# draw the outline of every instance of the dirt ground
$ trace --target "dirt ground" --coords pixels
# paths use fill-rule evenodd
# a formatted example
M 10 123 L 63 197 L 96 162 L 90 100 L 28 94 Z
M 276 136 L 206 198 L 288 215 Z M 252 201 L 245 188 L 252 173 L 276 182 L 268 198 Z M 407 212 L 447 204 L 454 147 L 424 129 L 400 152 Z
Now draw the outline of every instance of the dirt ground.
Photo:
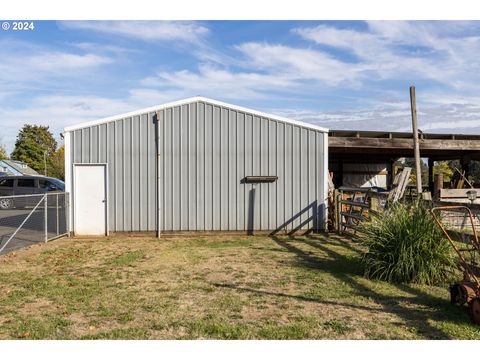
M 342 237 L 321 235 L 290 238 L 285 237 L 245 236 L 235 235 L 151 238 L 118 236 L 105 238 L 73 239 L 66 238 L 39 245 L 0 257 L 0 338 L 47 339 L 426 339 L 480 339 L 480 328 L 470 323 L 465 309 L 450 305 L 447 285 L 440 287 L 393 285 L 363 278 L 359 258 L 361 251 L 356 243 Z

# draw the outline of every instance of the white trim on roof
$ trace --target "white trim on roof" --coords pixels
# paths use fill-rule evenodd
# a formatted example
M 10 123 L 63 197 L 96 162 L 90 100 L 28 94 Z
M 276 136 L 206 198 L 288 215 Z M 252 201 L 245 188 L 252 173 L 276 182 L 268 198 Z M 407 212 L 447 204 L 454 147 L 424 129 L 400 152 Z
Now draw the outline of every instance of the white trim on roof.
M 97 120 L 86 122 L 72 126 L 66 127 L 64 131 L 67 132 L 111 122 L 120 119 L 141 115 L 141 114 L 159 111 L 168 108 L 182 105 L 194 102 L 203 102 L 222 107 L 226 107 L 237 111 L 249 113 L 260 117 L 264 117 L 290 124 L 299 126 L 327 133 L 329 129 L 315 125 L 291 119 L 246 108 L 203 97 L 198 96 L 177 101 L 150 107 L 122 114 L 112 116 Z

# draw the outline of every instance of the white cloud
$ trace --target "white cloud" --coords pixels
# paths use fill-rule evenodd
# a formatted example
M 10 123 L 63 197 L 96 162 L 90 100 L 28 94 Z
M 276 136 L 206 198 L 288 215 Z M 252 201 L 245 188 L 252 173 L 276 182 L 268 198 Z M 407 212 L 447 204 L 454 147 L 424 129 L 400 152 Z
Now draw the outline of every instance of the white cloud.
M 53 73 L 60 73 L 66 70 L 75 70 L 100 66 L 112 62 L 109 58 L 93 54 L 84 54 L 80 55 L 69 53 L 54 51 L 56 52 L 47 52 L 38 54 L 26 59 L 26 63 L 23 64 L 26 68 Z
M 196 54 L 201 60 L 197 70 L 187 69 L 168 73 L 163 71 L 155 76 L 145 79 L 143 84 L 147 86 L 168 88 L 169 86 L 198 94 L 219 93 L 225 98 L 269 96 L 271 91 L 276 91 L 300 94 L 328 88 L 359 90 L 371 84 L 378 89 L 379 81 L 386 80 L 397 80 L 415 82 L 425 79 L 443 84 L 448 87 L 472 91 L 480 91 L 480 63 L 477 59 L 480 54 L 480 37 L 472 36 L 471 23 L 442 24 L 427 22 L 387 22 L 375 21 L 367 22 L 367 30 L 343 29 L 327 25 L 292 29 L 292 31 L 307 40 L 320 45 L 325 45 L 350 53 L 352 57 L 342 56 L 325 48 L 305 47 L 259 42 L 249 42 L 236 45 L 232 47 L 239 52 L 241 56 L 223 55 L 216 52 L 210 57 L 207 50 Z M 210 65 L 213 61 L 223 67 Z
M 146 86 L 155 87 L 161 89 L 174 90 L 187 96 L 198 95 L 231 99 L 255 98 L 267 96 L 267 90 L 283 91 L 282 89 L 294 90 L 295 82 L 287 76 L 277 76 L 277 74 L 262 74 L 257 72 L 253 72 L 244 71 L 234 72 L 207 64 L 199 65 L 198 72 L 184 70 L 172 72 L 159 72 L 155 76 L 144 79 L 142 84 Z
M 409 104 L 406 100 L 403 104 L 390 104 L 378 103 L 370 108 L 363 108 L 347 110 L 321 111 L 294 109 L 271 109 L 270 111 L 290 118 L 315 124 L 334 130 L 357 130 L 390 131 L 411 132 L 411 116 Z M 423 132 L 465 134 L 480 133 L 480 107 L 474 99 L 466 99 L 461 103 L 454 104 L 450 103 L 422 104 L 417 108 L 419 127 Z M 444 98 L 449 98 L 446 93 Z
M 371 52 L 372 48 L 377 48 L 382 46 L 381 41 L 374 34 L 355 30 L 345 29 L 339 29 L 335 27 L 323 25 L 311 28 L 298 28 L 291 30 L 305 39 L 311 40 L 319 44 L 321 44 L 348 50 L 362 57 L 366 57 L 375 56 Z
M 81 122 L 95 119 L 117 113 L 131 110 L 131 104 L 120 100 L 91 96 L 66 96 L 58 95 L 48 96 L 38 96 L 22 106 L 9 107 L 4 105 L 0 109 L 0 121 L 2 124 L 2 132 L 3 140 L 10 151 L 13 149 L 14 142 L 20 128 L 25 124 L 49 125 L 50 129 L 58 140 L 59 134 L 65 126 Z
M 47 95 L 35 97 L 21 106 L 0 106 L 0 117 L 2 142 L 7 146 L 8 152 L 13 150 L 15 139 L 20 128 L 25 124 L 49 125 L 52 132 L 56 138 L 60 140 L 59 134 L 68 126 L 134 110 L 163 103 L 181 98 L 182 94 L 166 91 L 161 92 L 149 89 L 132 89 L 125 98 L 115 98 L 87 95 Z
M 461 22 L 416 22 L 394 21 L 369 21 L 367 30 L 342 29 L 327 25 L 305 28 L 297 28 L 292 31 L 307 40 L 320 45 L 325 45 L 349 52 L 357 58 L 358 63 L 363 64 L 371 77 L 377 79 L 400 79 L 409 78 L 413 81 L 419 79 L 427 79 L 445 83 L 452 87 L 457 82 L 470 78 L 472 74 L 476 75 L 480 69 L 478 58 L 480 51 L 480 37 L 472 35 L 471 29 L 478 28 L 478 24 Z
M 323 82 L 329 85 L 338 85 L 345 82 L 354 83 L 362 71 L 366 70 L 365 66 L 361 64 L 347 63 L 336 59 L 324 52 L 310 49 L 301 48 L 297 48 L 281 45 L 276 45 L 261 43 L 244 43 L 236 47 L 248 60 L 247 67 L 270 71 L 277 76 L 287 77 L 291 79 L 311 80 L 315 80 Z
M 139 50 L 132 48 L 130 48 L 119 46 L 108 44 L 93 42 L 72 42 L 67 44 L 87 52 L 98 53 L 96 54 L 105 53 L 109 53 L 122 55 L 124 56 L 133 53 L 139 53 Z
M 60 26 L 69 29 L 82 30 L 86 30 L 144 40 L 147 41 L 179 41 L 194 42 L 199 40 L 208 34 L 209 30 L 205 27 L 193 22 L 180 21 L 176 22 L 170 21 L 63 21 Z
M 218 96 L 222 98 L 236 99 L 268 97 L 274 92 L 278 94 L 283 92 L 298 95 L 308 91 L 305 82 L 310 82 L 307 87 L 314 88 L 320 85 L 337 86 L 348 83 L 351 88 L 359 85 L 358 80 L 365 69 L 364 65 L 359 65 L 342 62 L 333 58 L 324 52 L 308 49 L 297 48 L 281 45 L 251 42 L 238 45 L 234 47 L 240 54 L 233 63 L 234 70 L 227 66 L 213 65 L 208 61 L 199 64 L 196 70 L 185 69 L 171 72 L 161 71 L 142 80 L 141 84 L 146 87 L 161 89 L 174 89 L 189 96 L 193 95 Z
M 21 41 L 12 41 L 6 40 L 0 42 L 0 57 L 2 60 L 0 63 L 0 82 L 7 84 L 9 89 L 13 89 L 27 85 L 32 86 L 34 81 L 41 81 L 48 84 L 48 80 L 53 77 L 70 78 L 83 76 L 85 71 L 94 70 L 113 61 L 111 57 L 88 52 L 77 53 L 65 51 L 55 50 L 48 48 Z

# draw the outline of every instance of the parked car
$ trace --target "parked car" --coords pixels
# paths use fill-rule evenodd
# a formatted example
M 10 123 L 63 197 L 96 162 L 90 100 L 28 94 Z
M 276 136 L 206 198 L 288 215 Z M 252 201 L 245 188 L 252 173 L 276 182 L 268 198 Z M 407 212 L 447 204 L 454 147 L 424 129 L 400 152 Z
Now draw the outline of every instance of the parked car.
M 35 205 L 39 199 L 36 197 L 2 198 L 1 197 L 16 195 L 27 195 L 42 194 L 50 192 L 65 192 L 65 186 L 64 182 L 58 179 L 42 176 L 2 176 L 0 179 L 0 209 L 21 208 L 31 205 Z

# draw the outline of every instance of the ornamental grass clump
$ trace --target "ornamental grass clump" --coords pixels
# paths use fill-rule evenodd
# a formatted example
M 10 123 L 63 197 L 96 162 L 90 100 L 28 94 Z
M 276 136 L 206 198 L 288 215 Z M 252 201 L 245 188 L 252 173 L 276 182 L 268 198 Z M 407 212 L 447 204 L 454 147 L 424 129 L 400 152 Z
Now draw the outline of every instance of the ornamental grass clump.
M 411 204 L 401 203 L 394 204 L 387 210 L 376 215 L 372 215 L 370 220 L 362 225 L 363 232 L 360 236 L 361 242 L 366 246 L 367 250 L 362 259 L 365 267 L 365 277 L 397 283 L 415 283 L 432 285 L 446 282 L 452 276 L 455 265 L 450 245 L 443 235 L 442 231 L 435 222 L 429 210 L 421 200 Z

